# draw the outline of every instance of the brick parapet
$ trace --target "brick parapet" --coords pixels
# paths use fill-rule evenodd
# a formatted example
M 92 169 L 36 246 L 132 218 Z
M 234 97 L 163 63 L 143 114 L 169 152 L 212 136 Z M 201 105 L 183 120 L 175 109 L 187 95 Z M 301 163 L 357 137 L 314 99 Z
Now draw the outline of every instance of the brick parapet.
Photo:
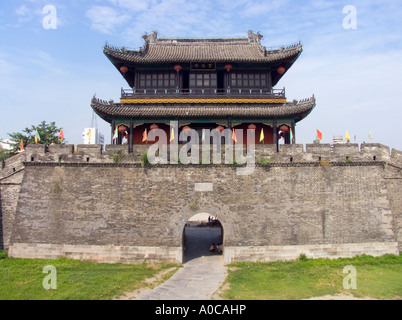
M 305 162 L 318 162 L 322 161 L 337 162 L 382 161 L 388 162 L 402 167 L 402 152 L 381 144 L 362 144 L 359 149 L 359 144 L 336 144 L 331 146 L 330 144 L 309 144 L 305 145 L 297 144 L 292 145 L 280 145 L 278 152 L 275 145 L 255 145 L 255 158 L 256 162 L 264 157 L 272 163 Z M 127 145 L 106 145 L 104 152 L 101 145 L 78 145 L 75 153 L 73 145 L 53 145 L 49 146 L 39 145 L 29 145 L 26 149 L 24 162 L 86 163 L 142 163 L 142 155 L 150 149 L 151 145 L 135 145 L 132 153 L 129 153 Z M 221 158 L 221 163 L 225 163 L 226 151 L 228 147 L 222 146 L 220 150 Z M 202 159 L 202 152 L 206 150 L 200 145 L 199 159 Z M 248 150 L 244 145 L 243 150 L 243 155 L 247 155 Z M 178 148 L 179 152 L 185 146 L 179 144 Z M 168 160 L 170 153 L 170 146 L 167 146 Z M 212 147 L 210 149 L 211 158 L 214 152 Z M 5 167 L 10 168 L 11 164 L 6 163 Z M 235 159 L 235 153 L 233 150 L 233 156 Z

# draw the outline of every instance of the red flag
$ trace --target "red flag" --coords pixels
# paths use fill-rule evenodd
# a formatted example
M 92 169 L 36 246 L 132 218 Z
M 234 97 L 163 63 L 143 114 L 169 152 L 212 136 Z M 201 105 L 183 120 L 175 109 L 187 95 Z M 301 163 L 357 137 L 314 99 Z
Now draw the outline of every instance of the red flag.
M 63 129 L 61 129 L 60 132 L 60 141 L 62 142 L 64 139 Z
M 236 130 L 232 129 L 232 137 L 233 141 L 237 142 L 236 133 L 235 135 L 235 131 Z
M 23 141 L 21 138 L 20 147 L 20 151 L 24 151 L 24 146 Z
M 322 140 L 322 136 L 323 138 L 322 132 L 320 132 L 317 128 L 317 140 L 318 138 L 321 142 Z
M 143 133 L 143 137 L 142 142 L 148 141 L 147 140 L 147 130 L 145 129 Z

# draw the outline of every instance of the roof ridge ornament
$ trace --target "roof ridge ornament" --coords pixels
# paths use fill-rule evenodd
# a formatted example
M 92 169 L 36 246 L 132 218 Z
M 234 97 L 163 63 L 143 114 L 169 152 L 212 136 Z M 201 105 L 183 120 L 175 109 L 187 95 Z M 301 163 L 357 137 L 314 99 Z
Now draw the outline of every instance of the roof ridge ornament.
M 260 39 L 263 38 L 263 34 L 262 36 L 259 32 L 255 33 L 257 34 L 253 33 L 253 30 L 248 30 L 248 38 L 250 43 L 260 43 Z
M 158 32 L 156 31 L 154 31 L 149 35 L 146 33 L 142 36 L 147 44 L 149 43 L 154 44 L 152 43 L 156 43 L 157 37 Z

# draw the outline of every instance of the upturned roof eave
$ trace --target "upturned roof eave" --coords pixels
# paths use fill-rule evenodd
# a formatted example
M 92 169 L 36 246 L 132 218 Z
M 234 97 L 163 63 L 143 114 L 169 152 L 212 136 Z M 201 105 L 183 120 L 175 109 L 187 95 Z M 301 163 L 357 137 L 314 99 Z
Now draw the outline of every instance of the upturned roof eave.
M 238 57 L 234 56 L 226 57 L 204 57 L 200 58 L 196 57 L 183 57 L 171 55 L 165 57 L 148 59 L 147 55 L 148 47 L 138 51 L 113 48 L 105 45 L 103 52 L 114 65 L 124 63 L 133 65 L 137 64 L 141 65 L 148 64 L 173 63 L 188 63 L 196 61 L 201 62 L 196 59 L 200 59 L 204 62 L 231 63 L 229 62 L 238 63 L 274 64 L 276 64 L 288 60 L 293 60 L 293 62 L 298 58 L 302 51 L 302 45 L 300 44 L 290 49 L 278 50 L 270 50 L 258 57 Z
M 285 118 L 293 118 L 297 123 L 305 118 L 315 107 L 315 97 L 299 102 L 289 102 L 284 104 L 256 105 L 232 105 L 234 104 L 212 106 L 194 105 L 190 106 L 164 105 L 144 105 L 144 106 L 116 103 L 111 103 L 94 98 L 91 103 L 91 106 L 97 115 L 107 122 L 111 123 L 113 118 L 128 118 L 161 120 L 178 119 L 217 119 L 240 118 L 244 119 L 251 118 L 261 118 L 261 120 Z

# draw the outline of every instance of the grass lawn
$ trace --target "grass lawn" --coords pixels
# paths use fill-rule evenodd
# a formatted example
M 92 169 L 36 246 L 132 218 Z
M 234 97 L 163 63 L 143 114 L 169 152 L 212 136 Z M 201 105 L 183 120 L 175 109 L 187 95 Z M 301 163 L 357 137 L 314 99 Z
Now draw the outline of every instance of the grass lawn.
M 344 293 L 352 294 L 357 297 L 369 297 L 379 299 L 402 299 L 402 256 L 388 255 L 376 258 L 364 255 L 349 259 L 307 259 L 302 257 L 295 261 L 264 263 L 239 263 L 230 265 L 226 281 L 230 288 L 223 293 L 223 298 L 238 300 L 279 300 L 304 299 L 314 297 Z M 343 272 L 343 268 L 350 265 L 356 267 L 356 281 L 357 289 L 343 289 L 343 280 L 348 274 Z
M 162 264 L 158 265 L 136 264 L 111 264 L 88 262 L 81 261 L 62 258 L 54 260 L 37 260 L 8 258 L 5 251 L 0 251 L 0 300 L 105 300 L 121 296 L 125 293 L 144 286 L 144 279 L 152 277 L 162 270 L 173 267 L 172 265 Z M 48 265 L 54 266 L 57 271 L 57 289 L 53 289 L 45 290 L 42 283 L 44 279 L 49 273 L 43 273 L 43 268 Z

